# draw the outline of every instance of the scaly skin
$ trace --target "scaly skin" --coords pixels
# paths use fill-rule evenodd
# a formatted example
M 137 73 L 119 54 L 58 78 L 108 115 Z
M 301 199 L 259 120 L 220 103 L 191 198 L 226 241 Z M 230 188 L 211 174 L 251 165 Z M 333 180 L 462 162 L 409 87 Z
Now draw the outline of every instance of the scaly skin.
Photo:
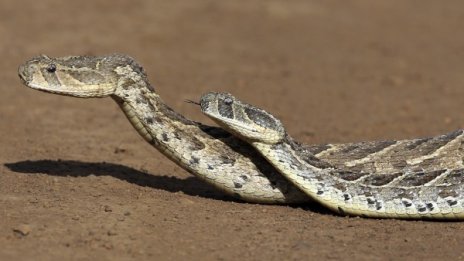
M 99 57 L 79 56 L 52 58 L 43 55 L 32 59 L 19 67 L 19 75 L 25 85 L 36 90 L 68 96 L 86 98 L 95 98 L 112 97 L 119 105 L 129 120 L 142 137 L 169 158 L 181 167 L 224 192 L 246 201 L 261 203 L 296 203 L 309 201 L 308 197 L 288 182 L 250 146 L 219 128 L 207 126 L 189 120 L 167 107 L 149 83 L 143 69 L 130 57 L 118 54 Z
M 200 105 L 203 112 L 224 128 L 252 145 L 277 169 L 295 185 L 313 199 L 337 213 L 360 216 L 382 218 L 407 218 L 418 219 L 423 218 L 464 220 L 464 170 L 463 161 L 464 131 L 460 130 L 449 134 L 426 139 L 420 139 L 349 144 L 336 144 L 323 148 L 321 152 L 314 154 L 307 148 L 295 142 L 286 132 L 281 122 L 266 111 L 245 103 L 226 93 L 208 93 L 201 98 Z M 325 161 L 323 157 L 328 152 L 334 156 Z

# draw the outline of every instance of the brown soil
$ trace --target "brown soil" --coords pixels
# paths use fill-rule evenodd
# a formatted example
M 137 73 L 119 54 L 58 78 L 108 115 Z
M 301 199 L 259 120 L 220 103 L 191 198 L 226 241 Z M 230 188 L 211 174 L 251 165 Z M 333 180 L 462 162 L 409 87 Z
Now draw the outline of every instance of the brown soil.
M 168 160 L 140 138 L 111 99 L 95 99 L 85 100 L 40 93 L 22 86 L 17 76 L 17 65 L 39 52 L 50 55 L 127 53 L 135 57 L 143 64 L 158 92 L 174 109 L 193 119 L 209 123 L 196 108 L 183 100 L 197 98 L 208 90 L 228 91 L 251 103 L 267 109 L 283 120 L 291 134 L 305 143 L 344 142 L 366 140 L 430 136 L 464 127 L 463 101 L 464 67 L 464 1 L 376 1 L 364 0 L 342 1 L 212 1 L 207 0 L 171 1 L 26 1 L 4 0 L 0 5 L 0 89 L 0 145 L 0 260 L 125 260 L 135 258 L 172 260 L 193 258 L 206 260 L 259 259 L 353 259 L 357 260 L 440 259 L 458 260 L 464 257 L 462 223 L 363 219 L 336 216 L 316 206 L 277 206 L 250 204 L 235 201 L 201 182 Z

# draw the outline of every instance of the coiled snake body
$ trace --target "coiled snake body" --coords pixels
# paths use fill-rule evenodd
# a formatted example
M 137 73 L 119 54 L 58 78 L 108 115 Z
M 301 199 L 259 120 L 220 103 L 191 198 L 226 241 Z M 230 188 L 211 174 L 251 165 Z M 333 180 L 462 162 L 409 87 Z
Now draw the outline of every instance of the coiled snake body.
M 266 111 L 245 103 L 226 93 L 210 93 L 203 96 L 200 101 L 202 111 L 224 128 L 250 143 L 277 169 L 303 191 L 323 205 L 341 214 L 358 215 L 369 217 L 392 218 L 419 218 L 460 219 L 464 218 L 464 179 L 463 152 L 464 132 L 460 130 L 452 133 L 431 138 L 395 141 L 366 142 L 353 144 L 325 145 L 320 148 L 309 148 L 295 142 L 285 131 L 281 122 Z

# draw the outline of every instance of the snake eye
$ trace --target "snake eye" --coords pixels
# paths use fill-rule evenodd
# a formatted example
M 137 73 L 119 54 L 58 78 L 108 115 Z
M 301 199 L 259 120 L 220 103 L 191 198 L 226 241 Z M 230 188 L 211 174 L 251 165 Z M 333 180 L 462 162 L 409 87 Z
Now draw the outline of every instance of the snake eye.
M 231 105 L 233 103 L 233 99 L 229 97 L 228 97 L 224 99 L 224 103 L 227 105 Z
M 53 64 L 49 64 L 46 69 L 48 71 L 46 72 L 53 73 L 57 70 L 55 69 L 57 69 L 55 64 L 51 63 Z

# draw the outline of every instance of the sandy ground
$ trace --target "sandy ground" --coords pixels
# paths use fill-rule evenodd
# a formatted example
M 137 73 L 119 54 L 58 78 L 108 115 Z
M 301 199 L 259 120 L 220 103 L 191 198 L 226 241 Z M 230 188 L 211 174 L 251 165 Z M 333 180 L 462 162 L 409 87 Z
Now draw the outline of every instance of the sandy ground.
M 143 64 L 158 92 L 171 107 L 190 118 L 209 123 L 196 108 L 183 100 L 195 99 L 208 90 L 228 91 L 249 102 L 267 109 L 282 119 L 291 134 L 305 143 L 320 143 L 431 136 L 464 127 L 463 101 L 464 67 L 464 3 L 460 1 L 372 1 L 368 0 L 344 1 L 192 1 L 27 1 L 5 0 L 0 3 L 0 233 L 0 260 L 111 260 L 148 259 L 176 260 L 190 258 L 207 260 L 262 259 L 377 260 L 418 259 L 427 260 L 442 259 L 455 260 L 464 258 L 462 223 L 363 219 L 336 216 L 316 206 L 276 206 L 249 204 L 233 200 L 188 174 L 142 140 L 111 99 L 78 99 L 41 93 L 22 86 L 17 76 L 17 66 L 30 57 L 42 53 L 52 55 L 126 53 L 135 57 Z

